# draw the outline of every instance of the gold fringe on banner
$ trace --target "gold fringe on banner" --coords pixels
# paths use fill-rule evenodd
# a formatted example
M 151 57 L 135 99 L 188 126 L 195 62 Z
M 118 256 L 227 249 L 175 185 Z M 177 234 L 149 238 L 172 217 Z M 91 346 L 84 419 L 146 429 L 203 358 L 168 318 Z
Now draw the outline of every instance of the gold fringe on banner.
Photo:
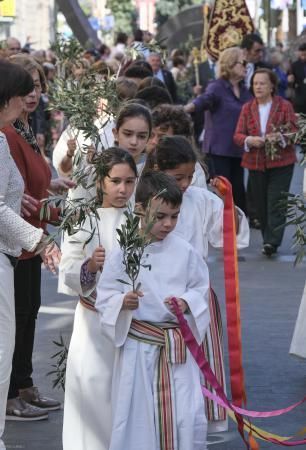
M 235 46 L 239 46 L 244 35 L 250 33 L 254 32 L 255 28 L 247 6 L 244 0 L 215 0 L 210 18 L 207 35 L 206 48 L 208 54 L 213 58 L 218 59 L 220 53 L 227 48 Z

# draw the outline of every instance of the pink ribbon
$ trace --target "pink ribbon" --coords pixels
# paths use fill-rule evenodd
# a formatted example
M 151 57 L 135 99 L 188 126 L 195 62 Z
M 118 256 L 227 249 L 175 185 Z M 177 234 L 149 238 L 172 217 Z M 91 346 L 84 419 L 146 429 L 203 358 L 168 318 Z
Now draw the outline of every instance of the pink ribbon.
M 214 395 L 203 386 L 202 387 L 203 393 L 216 402 L 225 408 L 233 411 L 240 419 L 242 414 L 249 417 L 264 417 L 262 418 L 279 416 L 291 411 L 306 401 L 306 396 L 300 401 L 286 408 L 265 412 L 261 412 L 243 409 L 236 406 L 231 403 L 226 396 L 226 395 L 211 369 L 200 346 L 198 344 L 192 332 L 177 303 L 177 299 L 173 297 L 172 300 L 175 311 L 184 340 L 186 345 L 196 362 L 201 371 L 216 392 Z M 252 429 L 252 425 L 248 422 L 246 423 L 243 419 L 243 423 L 265 440 L 283 446 L 291 446 L 306 445 L 306 439 L 297 441 L 281 441 L 272 437 L 268 438 L 264 436 L 257 430 Z M 248 444 L 242 435 L 242 438 L 248 447 Z

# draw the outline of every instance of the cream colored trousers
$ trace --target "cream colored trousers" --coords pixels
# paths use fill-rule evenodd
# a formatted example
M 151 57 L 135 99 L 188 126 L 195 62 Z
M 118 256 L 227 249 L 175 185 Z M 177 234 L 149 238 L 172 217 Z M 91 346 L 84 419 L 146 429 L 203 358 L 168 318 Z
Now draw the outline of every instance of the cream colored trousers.
M 8 390 L 9 386 L 15 340 L 15 316 L 14 293 L 14 277 L 13 268 L 8 258 L 2 253 L 0 253 L 0 449 L 5 449 L 4 443 L 1 439 L 4 430 L 6 407 Z

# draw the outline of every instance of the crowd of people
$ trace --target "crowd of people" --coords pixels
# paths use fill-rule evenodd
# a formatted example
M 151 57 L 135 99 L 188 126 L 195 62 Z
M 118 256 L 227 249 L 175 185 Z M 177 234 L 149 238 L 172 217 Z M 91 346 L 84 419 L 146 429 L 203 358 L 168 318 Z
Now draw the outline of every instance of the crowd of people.
M 218 186 L 218 176 L 226 177 L 232 185 L 238 249 L 249 246 L 249 226 L 261 229 L 263 255 L 270 257 L 276 253 L 283 237 L 286 212 L 277 207 L 283 191 L 288 193 L 296 160 L 296 149 L 283 131 L 294 133 L 297 129 L 297 114 L 306 113 L 306 43 L 300 45 L 296 62 L 289 64 L 282 45 L 265 53 L 264 43 L 257 33 L 246 35 L 240 45 L 224 50 L 216 61 L 210 58 L 196 66 L 186 52 L 176 48 L 166 62 L 154 45 L 150 33 L 138 29 L 132 40 L 120 32 L 113 48 L 87 49 L 67 68 L 76 86 L 87 73 L 95 74 L 96 83 L 103 83 L 108 76 L 115 78 L 115 95 L 121 107 L 107 117 L 102 107 L 96 114 L 95 122 L 100 130 L 100 141 L 98 147 L 58 110 L 49 111 L 49 94 L 58 75 L 56 55 L 51 51 L 33 51 L 28 43 L 23 49 L 18 39 L 10 37 L 1 51 L 0 70 L 0 161 L 2 172 L 0 183 L 0 448 L 6 449 L 1 439 L 5 420 L 34 421 L 48 418 L 48 411 L 60 409 L 60 403 L 43 395 L 32 379 L 32 358 L 36 322 L 41 300 L 41 263 L 54 272 L 59 268 L 59 292 L 78 297 L 67 363 L 64 410 L 63 450 L 120 450 L 176 448 L 180 450 L 205 450 L 207 432 L 227 430 L 227 416 L 224 409 L 202 395 L 200 370 L 185 347 L 175 314 L 174 296 L 221 385 L 225 389 L 221 315 L 218 300 L 210 285 L 207 259 L 209 246 L 223 247 L 223 221 L 224 197 Z M 42 208 L 42 201 L 50 195 L 67 193 L 69 199 L 95 200 L 95 213 L 90 212 L 76 234 L 63 233 L 61 249 L 48 238 L 47 224 L 58 226 L 65 220 L 59 207 Z M 149 240 L 136 284 L 131 288 L 116 229 L 126 230 L 129 203 L 140 220 L 140 232 L 148 232 Z M 79 184 L 75 173 L 82 167 L 87 175 L 87 186 Z M 78 149 L 83 149 L 82 158 L 77 157 Z M 58 173 L 58 178 L 52 177 L 52 169 Z M 131 60 L 131 49 L 138 55 Z

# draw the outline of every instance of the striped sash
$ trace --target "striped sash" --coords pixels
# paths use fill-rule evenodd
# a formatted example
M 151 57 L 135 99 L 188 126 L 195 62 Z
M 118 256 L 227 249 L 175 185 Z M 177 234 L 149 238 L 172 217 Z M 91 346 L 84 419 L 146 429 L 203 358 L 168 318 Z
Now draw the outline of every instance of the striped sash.
M 177 324 L 168 322 L 164 322 L 159 324 L 140 321 L 133 319 L 128 336 L 133 339 L 153 345 L 160 346 L 160 352 L 157 365 L 155 371 L 154 384 L 155 421 L 156 425 L 157 437 L 160 442 L 160 450 L 178 450 L 178 445 L 176 423 L 175 395 L 171 364 L 184 364 L 186 361 L 186 347 L 180 330 Z
M 96 288 L 90 295 L 86 297 L 80 296 L 80 302 L 82 306 L 92 311 L 97 312 L 95 305 L 97 295 L 96 292 Z

